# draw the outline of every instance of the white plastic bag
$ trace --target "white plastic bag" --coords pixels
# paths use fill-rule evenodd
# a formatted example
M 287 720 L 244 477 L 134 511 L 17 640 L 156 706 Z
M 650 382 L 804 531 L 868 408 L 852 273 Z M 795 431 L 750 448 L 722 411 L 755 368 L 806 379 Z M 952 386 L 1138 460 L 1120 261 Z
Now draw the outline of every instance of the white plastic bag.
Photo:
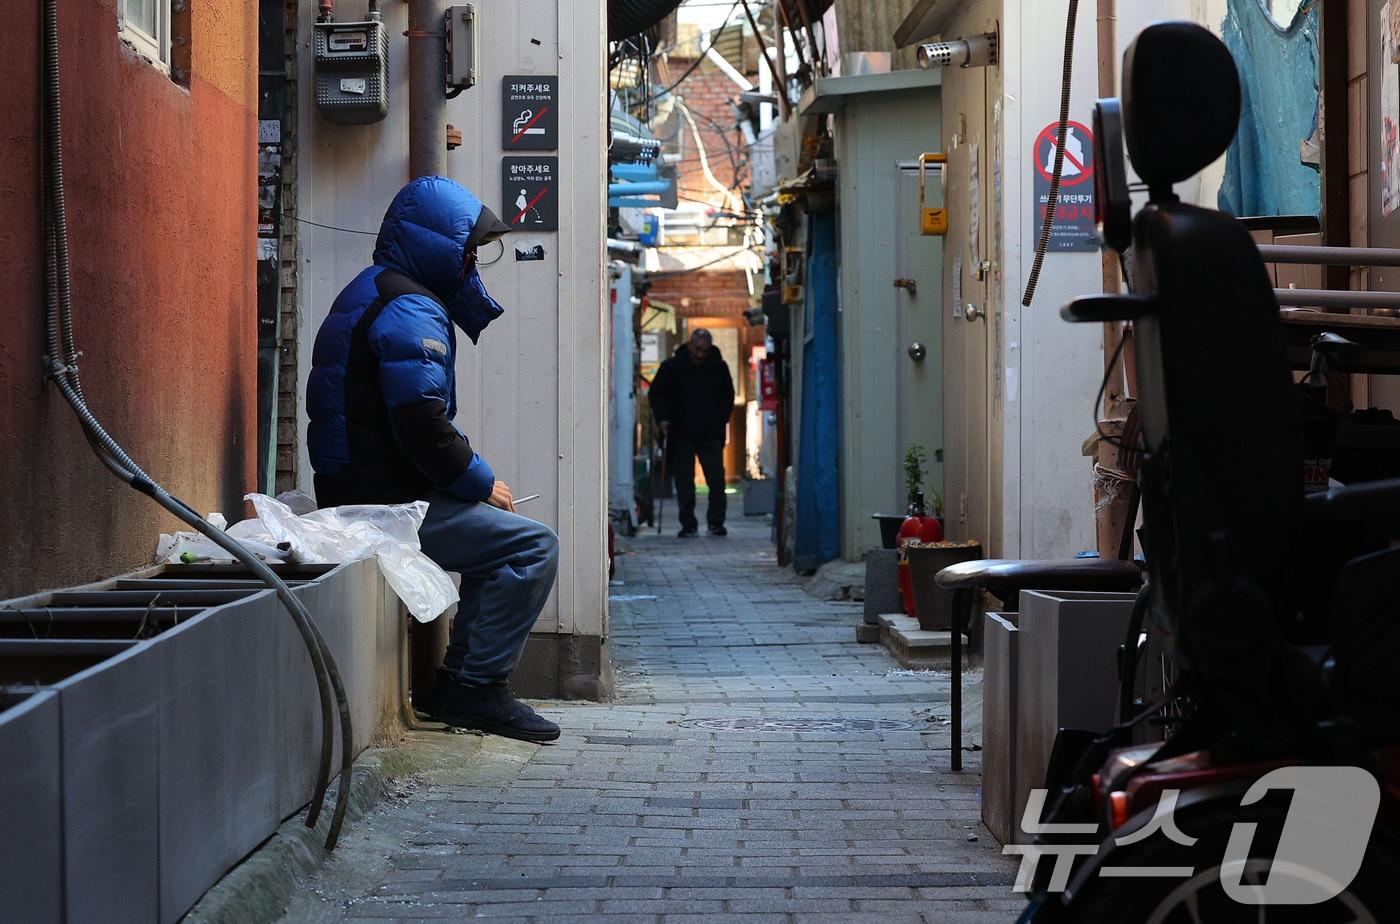
M 242 526 L 249 524 L 250 533 L 258 523 L 268 539 L 252 533 L 246 537 L 273 545 L 290 542 L 292 560 L 308 562 L 345 562 L 376 556 L 386 580 L 419 622 L 432 622 L 458 600 L 458 593 L 448 574 L 422 553 L 417 534 L 429 508 L 425 500 L 403 505 L 357 505 L 320 509 L 299 517 L 285 503 L 262 494 L 249 494 L 244 498 L 253 504 L 257 518 L 236 524 L 228 531 L 237 538 Z
M 226 529 L 229 534 L 268 560 L 313 563 L 341 563 L 376 557 L 385 579 L 419 622 L 431 622 L 458 601 L 458 591 L 447 573 L 422 553 L 417 533 L 429 507 L 424 500 L 409 504 L 348 506 L 315 510 L 300 516 L 283 500 L 256 493 L 247 495 L 257 514 Z M 190 553 L 202 560 L 230 560 L 228 553 L 198 533 L 183 532 L 160 536 L 156 557 L 158 561 L 180 562 L 182 553 Z M 281 496 L 305 509 L 309 498 L 297 491 Z

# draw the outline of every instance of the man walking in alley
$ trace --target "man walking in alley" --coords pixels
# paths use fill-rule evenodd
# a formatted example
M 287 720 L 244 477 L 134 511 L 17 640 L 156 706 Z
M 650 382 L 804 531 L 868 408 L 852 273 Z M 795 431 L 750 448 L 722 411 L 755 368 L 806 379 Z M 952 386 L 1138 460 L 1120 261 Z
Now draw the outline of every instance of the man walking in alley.
M 511 491 L 454 425 L 456 328 L 460 327 L 475 344 L 485 327 L 504 310 L 487 292 L 475 265 L 478 245 L 501 237 L 510 229 L 464 187 L 443 177 L 422 177 L 411 182 L 395 196 L 380 227 L 372 264 L 356 276 L 335 300 L 316 337 L 307 394 L 308 442 L 319 505 L 392 504 L 426 500 L 430 506 L 419 534 L 423 551 L 444 569 L 461 573 L 461 598 L 430 713 L 447 724 L 537 742 L 557 740 L 560 728 L 511 695 L 505 683 L 554 584 L 558 563 L 558 538 L 549 528 L 515 513 Z
M 725 536 L 726 499 L 723 454 L 727 427 L 735 395 L 729 368 L 715 346 L 710 331 L 700 328 L 662 364 L 654 377 L 648 396 L 651 410 L 665 439 L 668 469 L 673 473 L 681 527 L 678 535 L 684 539 L 698 535 L 694 470 L 697 456 L 708 488 L 707 523 L 711 536 Z

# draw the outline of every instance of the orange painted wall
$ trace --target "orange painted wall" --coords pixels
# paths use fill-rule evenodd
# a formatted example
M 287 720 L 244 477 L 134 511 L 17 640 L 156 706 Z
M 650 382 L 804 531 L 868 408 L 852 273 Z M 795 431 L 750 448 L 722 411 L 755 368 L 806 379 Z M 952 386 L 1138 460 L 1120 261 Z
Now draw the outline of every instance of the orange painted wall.
M 256 300 L 255 295 L 257 4 L 239 0 L 198 0 L 190 4 L 191 74 L 185 88 L 134 55 L 118 39 L 113 0 L 60 0 L 64 146 L 75 326 L 88 402 L 113 435 L 150 474 L 201 511 L 223 510 L 231 520 L 241 517 L 241 495 L 255 487 Z M 0 598 L 116 574 L 149 561 L 157 534 L 177 524 L 145 498 L 120 483 L 93 457 L 61 396 L 40 379 L 43 317 L 38 87 L 39 3 L 9 4 L 0 77 L 0 263 L 7 278 L 0 304 Z

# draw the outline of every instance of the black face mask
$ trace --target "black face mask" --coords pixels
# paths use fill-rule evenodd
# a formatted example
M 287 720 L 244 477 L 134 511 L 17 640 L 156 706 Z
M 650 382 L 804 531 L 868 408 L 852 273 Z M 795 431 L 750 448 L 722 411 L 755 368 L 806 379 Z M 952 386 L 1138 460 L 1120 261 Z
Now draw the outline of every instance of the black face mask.
M 463 329 L 475 344 L 488 324 L 504 313 L 504 308 L 488 294 L 473 259 L 470 269 L 464 264 L 464 279 L 448 305 L 449 314 L 453 322 Z

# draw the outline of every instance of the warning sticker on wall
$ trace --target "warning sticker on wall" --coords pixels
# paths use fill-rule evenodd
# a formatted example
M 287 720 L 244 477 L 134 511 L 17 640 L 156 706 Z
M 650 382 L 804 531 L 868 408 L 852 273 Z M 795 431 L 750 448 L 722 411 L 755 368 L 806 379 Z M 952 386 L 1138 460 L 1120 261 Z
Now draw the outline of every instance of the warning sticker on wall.
M 502 209 L 499 215 L 516 230 L 546 231 L 558 229 L 559 194 L 558 157 L 507 157 L 502 159 Z
M 1093 139 L 1090 130 L 1080 122 L 1070 121 L 1066 128 L 1065 147 L 1058 204 L 1049 240 L 1048 252 L 1063 252 L 1095 251 L 1099 247 L 1094 227 L 1093 159 Z M 1032 153 L 1034 177 L 1033 218 L 1035 239 L 1038 239 L 1048 206 L 1057 148 L 1059 123 L 1055 122 L 1045 127 L 1036 137 Z
M 553 150 L 558 148 L 557 76 L 508 75 L 503 78 L 502 147 L 508 150 Z

